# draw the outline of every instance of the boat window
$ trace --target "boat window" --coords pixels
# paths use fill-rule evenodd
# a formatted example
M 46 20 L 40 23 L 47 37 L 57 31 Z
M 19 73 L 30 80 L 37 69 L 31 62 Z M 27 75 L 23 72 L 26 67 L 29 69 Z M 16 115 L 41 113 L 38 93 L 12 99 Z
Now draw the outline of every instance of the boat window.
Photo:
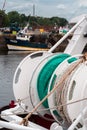
M 76 84 L 76 82 L 77 81 L 73 80 L 71 87 L 69 94 L 69 100 L 71 100 L 73 96 L 74 89 Z
M 19 68 L 16 74 L 15 79 L 15 84 L 18 82 L 20 73 L 21 73 L 21 69 Z

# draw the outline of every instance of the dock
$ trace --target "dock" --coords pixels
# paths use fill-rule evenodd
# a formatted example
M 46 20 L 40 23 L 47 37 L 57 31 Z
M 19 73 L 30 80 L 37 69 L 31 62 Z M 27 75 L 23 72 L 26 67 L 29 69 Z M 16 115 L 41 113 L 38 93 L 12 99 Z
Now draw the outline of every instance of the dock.
M 15 38 L 15 35 L 11 34 L 0 34 L 0 51 L 7 51 L 8 50 L 7 46 L 5 42 L 5 37 Z

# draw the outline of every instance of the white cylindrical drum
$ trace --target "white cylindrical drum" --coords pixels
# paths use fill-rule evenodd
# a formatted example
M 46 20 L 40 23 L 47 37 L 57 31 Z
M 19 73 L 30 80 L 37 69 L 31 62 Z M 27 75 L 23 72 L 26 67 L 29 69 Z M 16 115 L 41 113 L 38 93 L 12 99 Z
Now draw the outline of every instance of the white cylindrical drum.
M 31 78 L 29 86 L 29 93 L 32 105 L 34 107 L 40 102 L 39 95 L 38 97 L 37 84 L 38 76 L 40 73 L 42 69 L 45 65 L 46 64 L 47 64 L 49 60 L 50 60 L 56 56 L 60 54 L 55 53 L 57 54 L 55 54 L 46 56 L 47 57 L 43 57 L 45 58 L 43 59 L 39 62 L 37 67 L 35 69 Z M 45 113 L 49 114 L 49 112 L 50 111 L 46 110 L 45 111 L 43 109 L 45 108 L 42 103 L 37 110 L 39 114 L 40 113 L 42 115 L 47 114 Z M 43 79 L 43 82 L 40 83 L 43 84 L 43 83 L 45 79 Z M 44 111 L 38 111 L 40 110 L 40 109 Z M 43 85 L 42 88 L 43 90 Z
M 70 56 L 68 54 L 56 53 L 54 55 L 44 58 L 45 59 L 41 61 L 38 65 L 33 74 L 31 79 L 30 84 L 29 90 L 32 104 L 33 108 L 34 107 L 47 95 L 48 87 L 49 82 L 52 75 L 57 66 L 64 60 L 68 57 Z M 48 104 L 47 103 L 47 99 L 46 101 L 41 104 L 43 105 L 40 105 L 39 109 L 49 108 Z M 39 113 L 43 115 L 45 114 L 49 114 L 49 111 L 47 110 L 43 111 L 45 110 L 41 111 L 41 113 L 39 110 Z
M 60 80 L 60 79 L 64 74 L 69 66 L 78 59 L 76 58 L 73 56 L 74 57 L 70 57 L 63 61 L 55 70 L 52 76 L 49 84 L 48 93 L 50 92 L 52 88 L 56 86 Z M 57 106 L 61 105 L 57 103 L 60 101 L 57 101 L 61 99 L 60 98 L 62 90 L 64 83 L 62 83 L 60 87 L 59 85 L 57 89 L 58 89 L 60 90 L 55 90 L 55 92 L 51 94 L 48 98 L 48 100 L 49 108 L 53 108 L 51 109 L 50 110 L 50 111 L 52 115 L 56 121 L 60 121 L 63 120 L 61 116 L 61 113 L 58 111 Z
M 70 83 L 66 85 L 67 90 L 65 94 L 65 100 L 66 102 L 64 103 L 68 104 L 70 105 L 64 106 L 64 110 L 66 111 L 64 111 L 66 118 L 67 118 L 71 121 L 74 121 L 77 117 L 87 105 L 87 100 L 84 100 L 84 98 L 87 98 L 87 63 L 85 62 L 86 63 L 81 63 L 75 71 L 71 77 L 68 82 Z
M 52 55 L 54 54 L 52 53 L 51 53 L 40 51 L 41 52 L 37 51 L 39 52 L 35 52 L 31 54 L 30 54 L 21 61 L 21 62 L 18 66 L 15 72 L 13 80 L 13 89 L 14 95 L 17 101 L 18 99 L 22 100 L 23 103 L 27 106 L 29 111 L 31 111 L 33 107 L 31 101 L 29 93 L 30 82 L 33 74 L 38 65 L 41 61 L 47 57 L 51 56 Z M 34 93 L 33 94 L 34 96 Z

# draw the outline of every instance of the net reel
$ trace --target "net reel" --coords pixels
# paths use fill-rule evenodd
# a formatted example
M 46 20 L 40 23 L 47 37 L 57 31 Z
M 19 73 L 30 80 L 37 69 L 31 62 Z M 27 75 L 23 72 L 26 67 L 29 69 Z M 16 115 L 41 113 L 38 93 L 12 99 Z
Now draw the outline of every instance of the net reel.
M 77 56 L 71 56 L 68 54 L 61 53 L 57 53 L 53 54 L 54 53 L 41 52 L 37 52 L 29 55 L 20 63 L 15 73 L 13 83 L 13 87 L 14 93 L 16 100 L 21 99 L 26 99 L 22 101 L 27 107 L 28 105 L 28 111 L 31 111 L 46 95 L 50 93 L 50 92 L 53 88 L 59 82 L 62 77 L 71 66 L 72 69 L 72 67 L 75 63 L 79 61 L 79 58 L 83 55 Z M 60 106 L 62 104 L 67 104 L 79 99 L 87 97 L 86 96 L 86 76 L 83 81 L 84 74 L 86 75 L 87 69 L 86 64 L 83 63 L 74 69 L 74 70 L 64 81 L 57 89 L 56 91 L 49 96 L 47 100 L 45 100 L 41 106 L 36 110 L 40 115 L 44 117 L 45 114 L 51 114 L 53 117 L 57 122 L 64 121 L 68 121 L 68 123 L 72 122 L 77 116 L 78 115 L 85 105 L 85 100 L 82 104 L 81 102 L 76 104 L 69 105 L 65 105 L 59 108 L 57 107 Z M 79 105 L 82 105 L 82 108 L 80 109 L 79 110 Z M 45 108 L 50 109 L 44 111 Z M 82 85 L 84 87 L 80 88 L 82 87 L 78 87 Z M 82 92 L 81 90 L 82 88 Z M 78 91 L 78 95 L 77 93 Z

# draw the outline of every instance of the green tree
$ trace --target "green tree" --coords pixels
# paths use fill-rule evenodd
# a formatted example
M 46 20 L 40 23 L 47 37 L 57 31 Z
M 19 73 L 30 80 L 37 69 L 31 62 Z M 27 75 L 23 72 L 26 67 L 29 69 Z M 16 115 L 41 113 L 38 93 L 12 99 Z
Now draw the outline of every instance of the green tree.
M 0 27 L 3 27 L 8 26 L 9 22 L 9 19 L 6 13 L 4 12 L 6 11 L 0 10 Z
M 23 27 L 25 26 L 28 20 L 27 21 L 28 17 L 24 14 L 20 14 L 20 26 Z
M 69 23 L 68 22 L 65 18 L 60 18 L 59 22 L 60 26 L 64 26 Z
M 37 16 L 37 17 L 29 15 L 29 16 L 24 15 L 26 14 L 20 14 L 16 11 L 14 11 L 8 12 L 6 15 L 5 11 L 1 10 L 0 11 L 0 25 L 1 27 L 13 25 L 12 24 L 16 25 L 14 26 L 21 25 L 19 26 L 24 27 L 26 24 L 27 23 L 31 24 L 29 25 L 35 28 L 40 27 L 38 28 L 43 27 L 48 27 L 48 28 L 52 27 L 56 24 L 58 26 L 65 26 L 68 22 L 65 18 L 55 17 L 50 18 L 42 17 Z
M 51 18 L 50 19 L 53 24 L 55 24 L 55 23 L 59 26 L 64 26 L 69 23 L 68 22 L 65 18 L 55 17 L 53 17 Z
M 12 11 L 8 13 L 8 16 L 10 23 L 16 23 L 14 22 L 20 23 L 20 14 L 16 11 Z

